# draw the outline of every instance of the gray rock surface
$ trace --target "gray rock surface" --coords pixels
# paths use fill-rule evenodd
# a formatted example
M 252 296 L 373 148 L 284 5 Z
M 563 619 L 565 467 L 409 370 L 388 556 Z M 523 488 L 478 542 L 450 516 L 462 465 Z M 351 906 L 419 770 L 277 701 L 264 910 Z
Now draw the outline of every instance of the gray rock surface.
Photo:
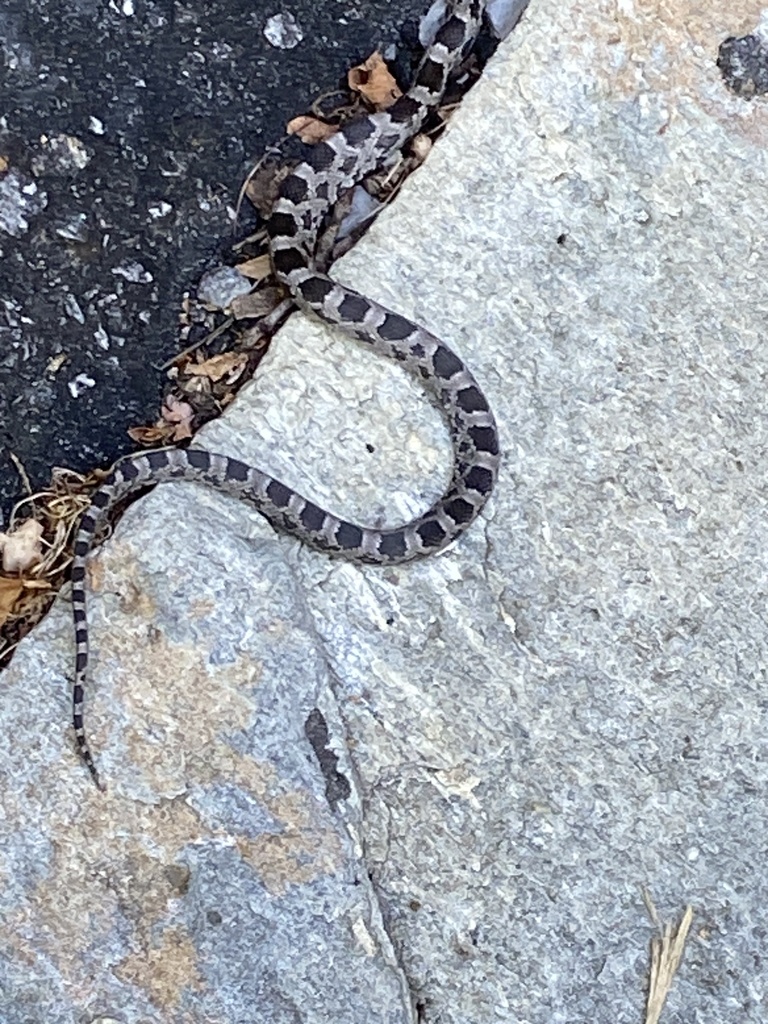
M 162 1021 L 409 1021 L 408 986 L 422 1020 L 450 1024 L 628 1024 L 642 1020 L 651 927 L 640 893 L 646 886 L 664 918 L 693 903 L 697 917 L 662 1022 L 760 1022 L 768 1017 L 764 968 L 768 619 L 764 331 L 766 319 L 764 204 L 768 107 L 729 94 L 714 63 L 721 38 L 750 30 L 743 10 L 654 4 L 601 8 L 536 0 L 428 161 L 359 247 L 336 268 L 340 277 L 445 336 L 471 363 L 499 415 L 506 461 L 490 511 L 452 551 L 414 566 L 384 570 L 333 563 L 274 533 L 250 510 L 194 488 L 168 485 L 132 507 L 92 564 L 94 669 L 88 708 L 92 740 L 111 793 L 99 796 L 65 743 L 71 642 L 65 601 L 23 645 L 4 679 L 4 810 L 9 837 L 3 856 L 3 1019 Z M 279 337 L 254 384 L 205 435 L 206 445 L 264 465 L 335 509 L 370 522 L 397 521 L 436 495 L 448 471 L 444 428 L 413 382 L 316 325 L 295 317 Z

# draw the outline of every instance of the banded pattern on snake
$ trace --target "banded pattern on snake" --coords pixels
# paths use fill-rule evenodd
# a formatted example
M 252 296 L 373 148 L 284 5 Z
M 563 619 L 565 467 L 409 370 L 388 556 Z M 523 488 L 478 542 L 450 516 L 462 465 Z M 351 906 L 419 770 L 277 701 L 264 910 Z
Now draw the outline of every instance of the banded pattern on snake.
M 300 309 L 315 315 L 379 353 L 399 362 L 421 380 L 445 415 L 453 447 L 453 471 L 447 490 L 428 510 L 404 526 L 388 529 L 373 529 L 345 521 L 308 500 L 262 470 L 223 455 L 196 449 L 163 449 L 127 456 L 116 463 L 93 497 L 80 522 L 75 544 L 72 572 L 72 601 L 76 641 L 73 722 L 79 753 L 99 788 L 103 788 L 84 733 L 83 710 L 89 647 L 86 605 L 86 561 L 97 533 L 115 503 L 139 489 L 168 480 L 196 480 L 252 504 L 275 528 L 292 534 L 311 547 L 358 563 L 397 564 L 441 550 L 458 537 L 480 513 L 494 487 L 499 463 L 499 447 L 493 414 L 477 382 L 459 357 L 429 331 L 331 279 L 316 266 L 315 247 L 325 218 L 340 196 L 371 171 L 386 166 L 441 100 L 449 76 L 475 40 L 485 4 L 482 0 L 449 0 L 442 24 L 422 60 L 411 88 L 385 112 L 366 114 L 351 120 L 335 135 L 315 146 L 308 161 L 297 166 L 284 181 L 267 227 L 274 270 Z

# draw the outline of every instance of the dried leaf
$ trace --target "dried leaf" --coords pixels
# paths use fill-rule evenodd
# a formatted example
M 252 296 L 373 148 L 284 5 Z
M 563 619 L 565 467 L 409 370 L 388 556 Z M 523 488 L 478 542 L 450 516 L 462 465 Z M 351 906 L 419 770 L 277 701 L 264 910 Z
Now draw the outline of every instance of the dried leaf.
M 350 89 L 360 93 L 375 109 L 384 110 L 391 106 L 402 94 L 380 53 L 376 50 L 365 62 L 352 69 L 348 72 L 348 82 Z
M 265 349 L 268 343 L 270 335 L 269 329 L 267 331 L 262 323 L 257 323 L 246 329 L 240 339 L 240 345 L 242 349 L 255 352 Z
M 258 281 L 270 275 L 272 270 L 270 257 L 267 253 L 236 265 L 235 269 L 242 275 L 247 278 L 253 280 Z
M 325 140 L 338 131 L 338 127 L 327 123 L 309 115 L 300 115 L 289 121 L 286 127 L 287 132 L 298 136 L 306 144 L 314 144 Z
M 162 409 L 162 420 L 175 425 L 171 438 L 175 443 L 193 437 L 192 423 L 194 416 L 194 410 L 190 404 L 177 398 L 170 394 L 166 399 Z
M 261 318 L 272 312 L 281 300 L 282 294 L 278 288 L 266 288 L 237 298 L 231 303 L 230 310 L 236 320 L 240 320 L 252 318 Z
M 212 357 L 197 364 L 191 363 L 184 369 L 187 375 L 205 377 L 215 382 L 226 377 L 229 384 L 241 375 L 247 364 L 247 356 L 241 353 L 226 352 Z
M 9 534 L 0 533 L 0 549 L 2 553 L 2 567 L 5 572 L 24 572 L 42 560 L 42 553 L 41 538 L 44 530 L 40 523 L 32 519 L 28 519 Z
M 152 426 L 140 426 L 128 428 L 127 432 L 131 439 L 140 444 L 150 447 L 155 447 L 167 444 L 172 438 L 175 428 L 172 424 L 160 422 Z
M 429 136 L 423 133 L 419 133 L 410 141 L 410 152 L 417 158 L 419 162 L 423 162 L 430 152 L 433 145 L 432 141 Z
M 271 213 L 278 194 L 279 187 L 283 180 L 292 173 L 291 167 L 287 166 L 277 168 L 273 165 L 260 166 L 249 178 L 244 189 L 245 194 L 261 216 L 268 217 Z
M 24 587 L 24 583 L 21 579 L 17 579 L 5 577 L 0 577 L 0 626 L 2 626 L 8 619 Z

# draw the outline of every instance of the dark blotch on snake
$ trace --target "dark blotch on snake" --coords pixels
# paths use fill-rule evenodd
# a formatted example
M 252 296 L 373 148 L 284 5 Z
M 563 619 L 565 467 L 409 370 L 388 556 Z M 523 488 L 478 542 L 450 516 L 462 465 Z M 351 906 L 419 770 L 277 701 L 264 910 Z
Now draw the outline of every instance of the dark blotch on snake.
M 435 547 L 442 543 L 446 537 L 446 532 L 440 524 L 434 520 L 427 520 L 420 525 L 416 531 L 422 542 L 425 547 Z
M 306 264 L 305 258 L 301 251 L 292 248 L 273 251 L 272 256 L 272 261 L 274 269 L 278 273 L 286 276 L 295 270 L 304 268 Z
M 210 456 L 208 452 L 197 449 L 189 449 L 186 453 L 186 457 L 187 461 L 192 468 L 206 472 L 210 469 Z
M 475 466 L 469 471 L 465 479 L 466 486 L 482 494 L 486 494 L 490 493 L 493 487 L 494 479 L 493 473 L 485 467 Z
M 276 507 L 282 509 L 287 507 L 293 492 L 286 486 L 277 480 L 273 480 L 267 487 L 267 494 L 269 498 Z
M 346 522 L 341 522 L 336 531 L 335 536 L 338 543 L 343 549 L 348 550 L 357 548 L 361 545 L 363 537 L 363 532 L 361 528 Z
M 226 477 L 234 481 L 243 482 L 247 481 L 249 472 L 249 467 L 244 463 L 236 459 L 227 459 L 226 468 Z
M 308 184 L 304 179 L 295 174 L 290 174 L 282 183 L 279 190 L 280 196 L 292 202 L 297 203 L 301 202 L 308 197 Z
M 319 172 L 326 170 L 333 164 L 336 158 L 336 151 L 326 142 L 322 142 L 313 147 L 308 157 L 307 162 L 312 169 Z
M 402 123 L 412 118 L 420 112 L 420 105 L 418 102 L 407 95 L 403 95 L 388 109 L 387 113 L 394 123 Z
M 488 405 L 484 397 L 476 386 L 470 386 L 459 391 L 456 396 L 457 403 L 462 410 L 468 413 L 483 411 L 488 411 Z
M 383 536 L 380 541 L 378 547 L 379 554 L 388 558 L 400 558 L 407 552 L 407 545 L 405 536 L 402 531 L 394 531 Z
M 370 303 L 359 295 L 348 294 L 343 300 L 338 308 L 339 315 L 344 319 L 354 322 L 362 322 L 370 308 Z
M 465 32 L 465 27 L 462 20 L 452 15 L 439 30 L 436 35 L 435 40 L 445 46 L 450 50 L 454 50 L 462 44 Z
M 299 290 L 302 296 L 308 303 L 312 304 L 321 305 L 334 289 L 334 285 L 328 278 L 319 277 L 312 277 L 302 282 L 299 286 Z
M 149 452 L 144 456 L 152 471 L 154 471 L 168 467 L 169 462 L 168 453 L 163 450 Z
M 312 532 L 317 532 L 321 530 L 325 517 L 325 512 L 320 508 L 307 500 L 304 508 L 300 514 L 300 518 L 301 522 L 306 529 Z
M 287 237 L 291 238 L 295 236 L 297 232 L 297 223 L 294 217 L 289 214 L 282 212 L 276 212 L 269 219 L 267 227 L 271 237 Z
M 468 430 L 469 435 L 478 450 L 484 451 L 494 455 L 498 454 L 498 439 L 495 430 L 489 427 L 470 426 Z
M 423 86 L 431 92 L 439 91 L 443 85 L 444 69 L 443 65 L 437 62 L 427 59 L 419 69 L 414 83 L 419 86 Z
M 369 117 L 363 117 L 352 121 L 344 127 L 341 133 L 348 143 L 354 146 L 366 140 L 375 132 L 376 128 L 375 124 Z
M 391 313 L 387 314 L 381 325 L 377 328 L 377 332 L 384 340 L 391 341 L 401 340 L 413 333 L 415 329 L 413 324 L 405 318 L 396 314 Z
M 131 480 L 136 478 L 139 474 L 139 468 L 134 459 L 132 458 L 128 458 L 123 462 L 118 464 L 118 468 L 122 476 L 126 480 Z
M 110 495 L 105 488 L 94 493 L 91 498 L 91 505 L 99 509 L 105 509 L 110 502 Z
M 468 523 L 473 517 L 475 510 L 474 506 L 469 502 L 462 498 L 455 498 L 444 506 L 446 513 L 458 524 Z
M 440 344 L 435 351 L 433 358 L 433 364 L 436 375 L 443 379 L 448 380 L 458 372 L 464 368 L 459 359 L 448 349 Z

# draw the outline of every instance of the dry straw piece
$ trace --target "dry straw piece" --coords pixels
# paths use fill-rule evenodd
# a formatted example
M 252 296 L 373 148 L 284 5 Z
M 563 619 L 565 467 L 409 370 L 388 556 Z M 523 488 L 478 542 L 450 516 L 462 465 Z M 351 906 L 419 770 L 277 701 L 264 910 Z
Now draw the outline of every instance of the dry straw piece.
M 651 960 L 650 977 L 645 1019 L 644 1024 L 659 1024 L 663 1007 L 682 958 L 685 944 L 693 918 L 693 908 L 688 904 L 677 927 L 669 922 L 662 926 L 655 907 L 647 890 L 643 890 L 643 898 L 652 921 L 661 934 L 651 939 Z

